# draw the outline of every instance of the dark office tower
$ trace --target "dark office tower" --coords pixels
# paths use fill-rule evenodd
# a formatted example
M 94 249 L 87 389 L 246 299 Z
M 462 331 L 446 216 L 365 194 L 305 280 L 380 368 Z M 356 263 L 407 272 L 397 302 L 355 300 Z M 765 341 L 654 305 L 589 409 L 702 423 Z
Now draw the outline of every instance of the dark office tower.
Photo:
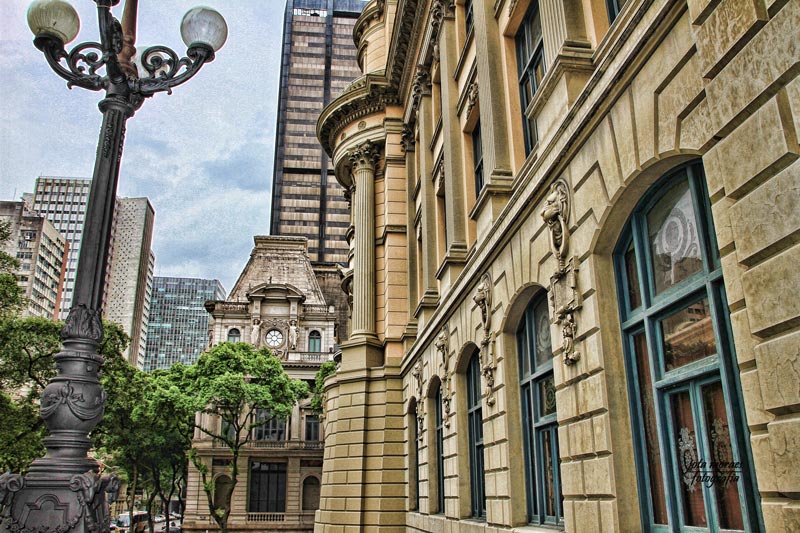
M 148 336 L 144 361 L 144 370 L 149 371 L 168 368 L 177 361 L 187 365 L 195 363 L 201 352 L 208 347 L 209 339 L 208 321 L 210 317 L 204 306 L 206 301 L 217 301 L 225 299 L 225 291 L 218 280 L 170 277 L 154 277 L 150 312 Z
M 309 241 L 309 259 L 315 262 L 346 262 L 348 249 L 345 234 L 350 223 L 348 207 L 343 188 L 334 180 L 332 167 L 315 134 L 317 120 L 322 109 L 351 82 L 360 75 L 353 38 L 353 27 L 365 3 L 360 0 L 287 0 L 285 15 L 274 172 L 270 233 L 274 235 L 305 236 Z

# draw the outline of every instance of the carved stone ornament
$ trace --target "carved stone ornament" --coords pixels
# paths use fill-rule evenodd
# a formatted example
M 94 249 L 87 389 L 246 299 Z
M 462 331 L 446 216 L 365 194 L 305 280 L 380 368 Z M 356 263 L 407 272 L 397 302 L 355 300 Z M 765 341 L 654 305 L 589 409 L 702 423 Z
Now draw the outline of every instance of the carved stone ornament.
M 424 403 L 422 395 L 423 393 L 423 368 L 422 361 L 418 359 L 411 372 L 416 382 L 417 402 L 417 435 L 419 440 L 422 441 L 422 434 L 424 427 Z
M 380 158 L 380 150 L 379 146 L 370 141 L 366 141 L 359 145 L 350 152 L 349 157 L 350 162 L 354 171 L 365 169 L 374 171 Z
M 443 422 L 444 426 L 450 428 L 450 415 L 452 395 L 451 388 L 451 373 L 449 367 L 449 334 L 446 323 L 442 328 L 434 343 L 437 353 L 441 359 L 443 371 L 442 374 L 442 384 Z
M 466 115 L 469 116 L 477 103 L 478 103 L 479 93 L 479 87 L 476 81 L 469 86 L 468 91 L 467 98 Z
M 492 281 L 490 273 L 486 272 L 481 278 L 476 290 L 473 300 L 478 306 L 480 310 L 484 336 L 480 341 L 480 353 L 482 374 L 484 378 L 486 386 L 487 405 L 493 406 L 495 402 L 493 395 L 494 390 L 494 373 L 496 366 L 494 359 L 494 334 L 490 330 L 492 302 Z
M 411 89 L 412 101 L 412 109 L 415 114 L 418 111 L 421 100 L 423 96 L 431 94 L 432 86 L 429 67 L 425 65 L 418 65 Z
M 103 338 L 103 329 L 101 315 L 101 311 L 90 309 L 84 304 L 80 304 L 72 307 L 61 331 L 61 336 L 62 340 L 73 339 L 88 339 L 97 343 L 101 342 Z
M 404 123 L 402 131 L 401 136 L 402 147 L 404 152 L 413 152 L 415 145 L 415 133 L 413 129 L 408 125 Z
M 569 217 L 571 200 L 569 186 L 562 178 L 552 184 L 541 213 L 543 219 L 549 227 L 551 251 L 558 262 L 558 266 L 550 281 L 550 300 L 555 321 L 561 330 L 564 364 L 573 365 L 580 359 L 580 355 L 575 349 L 575 339 L 577 328 L 575 313 L 581 307 L 580 293 L 577 287 L 577 271 L 575 258 L 566 261 L 569 245 Z
M 472 300 L 476 303 L 480 310 L 483 329 L 485 338 L 486 336 L 487 338 L 490 330 L 490 317 L 492 301 L 492 292 L 491 294 L 492 281 L 490 273 L 488 271 L 482 276 Z
M 570 196 L 570 188 L 563 179 L 558 179 L 552 184 L 541 213 L 543 219 L 550 229 L 550 241 L 552 253 L 557 260 L 559 270 L 564 269 L 564 263 L 568 249 L 569 232 Z
M 448 14 L 452 14 L 455 9 L 455 4 L 453 0 L 433 0 L 430 9 L 430 18 L 431 32 L 434 39 L 437 37 L 443 20 Z

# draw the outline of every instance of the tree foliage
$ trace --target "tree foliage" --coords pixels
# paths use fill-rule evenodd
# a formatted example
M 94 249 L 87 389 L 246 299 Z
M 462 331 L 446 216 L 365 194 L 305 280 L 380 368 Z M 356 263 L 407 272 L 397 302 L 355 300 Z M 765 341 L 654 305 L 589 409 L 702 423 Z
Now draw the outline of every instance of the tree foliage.
M 310 405 L 313 410 L 319 413 L 323 411 L 323 403 L 324 383 L 327 377 L 335 373 L 337 365 L 334 361 L 327 361 L 321 365 L 315 376 L 315 385 Z
M 4 318 L 10 315 L 14 315 L 22 309 L 25 301 L 21 287 L 18 286 L 14 272 L 19 266 L 19 261 L 4 251 L 3 250 L 4 245 L 11 237 L 11 225 L 10 221 L 0 222 L 0 319 Z
M 166 378 L 160 381 L 157 393 L 159 405 L 181 415 L 191 429 L 210 436 L 216 444 L 230 450 L 229 474 L 230 482 L 217 487 L 211 473 L 210 456 L 204 455 L 197 449 L 192 449 L 189 454 L 190 459 L 201 475 L 210 513 L 221 529 L 227 531 L 231 495 L 238 481 L 238 459 L 241 451 L 252 439 L 253 429 L 266 424 L 274 418 L 285 419 L 289 417 L 296 402 L 309 394 L 309 388 L 305 382 L 289 378 L 279 360 L 266 347 L 257 350 L 247 343 L 226 343 L 217 345 L 203 354 L 194 366 L 174 365 Z M 258 418 L 254 415 L 259 408 L 267 410 L 271 416 Z M 211 417 L 195 416 L 196 413 L 210 415 Z

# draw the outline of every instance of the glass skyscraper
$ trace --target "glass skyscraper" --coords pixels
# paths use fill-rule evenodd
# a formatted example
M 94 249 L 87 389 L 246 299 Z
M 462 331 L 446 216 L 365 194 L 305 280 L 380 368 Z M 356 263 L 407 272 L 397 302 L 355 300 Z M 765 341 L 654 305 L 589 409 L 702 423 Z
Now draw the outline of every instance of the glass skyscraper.
M 196 278 L 154 277 L 144 368 L 147 371 L 169 367 L 176 362 L 187 364 L 193 364 L 208 344 L 208 324 L 210 316 L 203 305 L 209 300 L 224 300 L 226 296 L 220 281 Z

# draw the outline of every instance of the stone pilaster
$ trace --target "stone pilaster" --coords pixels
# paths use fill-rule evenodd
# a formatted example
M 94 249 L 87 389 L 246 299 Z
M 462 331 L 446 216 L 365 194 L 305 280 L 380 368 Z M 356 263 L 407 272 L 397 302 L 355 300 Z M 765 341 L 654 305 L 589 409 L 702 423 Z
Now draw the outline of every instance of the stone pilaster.
M 462 134 L 457 114 L 458 87 L 450 73 L 455 71 L 458 59 L 456 41 L 456 25 L 452 10 L 446 8 L 439 35 L 440 70 L 443 74 L 441 78 L 442 120 L 444 141 L 443 153 L 445 191 L 446 233 L 449 238 L 446 251 L 445 262 L 449 265 L 458 265 L 456 272 L 449 272 L 448 279 L 455 279 L 460 271 L 467 252 L 467 237 L 465 204 L 465 187 L 462 151 Z

